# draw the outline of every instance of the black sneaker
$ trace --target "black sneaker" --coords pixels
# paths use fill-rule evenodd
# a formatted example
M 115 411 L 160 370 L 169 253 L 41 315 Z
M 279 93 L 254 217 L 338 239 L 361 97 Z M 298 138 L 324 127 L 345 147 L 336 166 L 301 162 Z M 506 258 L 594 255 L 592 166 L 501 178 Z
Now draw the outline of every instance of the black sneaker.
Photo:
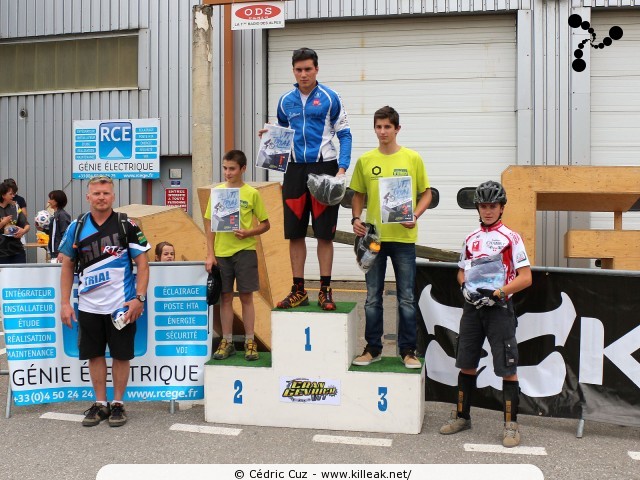
M 108 421 L 110 427 L 118 427 L 123 425 L 127 422 L 127 418 L 123 403 L 113 403 L 111 406 L 111 414 Z
M 90 427 L 98 425 L 100 422 L 109 418 L 111 412 L 110 407 L 108 402 L 106 406 L 96 402 L 88 409 L 84 413 L 85 417 L 82 421 L 82 425 L 85 426 Z

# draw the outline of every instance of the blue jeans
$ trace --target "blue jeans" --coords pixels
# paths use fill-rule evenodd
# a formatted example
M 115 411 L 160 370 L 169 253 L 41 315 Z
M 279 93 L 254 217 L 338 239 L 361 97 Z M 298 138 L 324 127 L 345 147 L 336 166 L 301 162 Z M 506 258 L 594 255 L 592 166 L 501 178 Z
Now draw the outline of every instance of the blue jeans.
M 396 280 L 398 325 L 398 346 L 401 354 L 407 350 L 415 350 L 416 344 L 416 309 L 414 295 L 416 271 L 416 261 L 415 244 L 411 243 L 387 242 L 382 242 L 380 251 L 372 267 L 366 274 L 367 296 L 365 304 L 365 315 L 366 319 L 365 336 L 367 344 L 374 354 L 382 352 L 383 319 L 383 295 L 387 258 L 391 258 Z

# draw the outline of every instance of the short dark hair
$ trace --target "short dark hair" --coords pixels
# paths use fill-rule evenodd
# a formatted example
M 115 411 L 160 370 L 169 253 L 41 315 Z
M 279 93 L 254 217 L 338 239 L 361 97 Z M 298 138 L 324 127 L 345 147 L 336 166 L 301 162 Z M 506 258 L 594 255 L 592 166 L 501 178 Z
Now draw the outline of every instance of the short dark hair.
M 294 67 L 296 62 L 302 61 L 310 59 L 313 60 L 314 67 L 318 67 L 318 56 L 316 52 L 309 48 L 303 47 L 294 51 L 292 57 L 292 64 Z
M 223 160 L 232 161 L 236 162 L 240 168 L 247 166 L 247 159 L 245 153 L 240 150 L 230 150 L 223 156 Z
M 17 194 L 18 190 L 18 187 L 16 181 L 12 178 L 8 178 L 4 180 L 3 183 L 7 183 L 13 190 L 14 194 Z
M 374 127 L 376 120 L 388 119 L 396 129 L 400 126 L 399 120 L 399 115 L 397 111 L 393 108 L 389 106 L 384 106 L 376 111 L 374 114 Z
M 12 186 L 7 183 L 8 182 L 3 182 L 1 183 L 0 184 L 0 197 L 4 197 L 8 192 L 9 194 L 9 190 L 13 191 L 13 193 L 16 193 Z
M 6 194 L 11 190 L 15 195 L 15 190 L 12 185 L 9 182 L 5 181 L 0 184 L 0 197 L 4 196 Z
M 65 192 L 61 190 L 56 190 L 49 192 L 48 197 L 48 198 L 54 200 L 57 204 L 58 209 L 62 209 L 66 206 L 68 201 Z
M 175 252 L 175 248 L 173 244 L 167 241 L 163 241 L 159 243 L 158 243 L 155 248 L 155 257 L 157 258 L 161 257 L 163 249 L 165 246 L 169 246 L 174 248 L 174 252 Z

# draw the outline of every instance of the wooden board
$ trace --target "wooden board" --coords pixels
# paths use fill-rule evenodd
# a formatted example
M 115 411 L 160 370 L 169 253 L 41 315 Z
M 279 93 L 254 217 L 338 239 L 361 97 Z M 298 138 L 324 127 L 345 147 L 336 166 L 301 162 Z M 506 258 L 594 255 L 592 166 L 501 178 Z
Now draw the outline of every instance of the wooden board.
M 504 223 L 521 235 L 525 244 L 531 263 L 535 265 L 536 251 L 536 210 L 577 211 L 603 211 L 620 212 L 627 211 L 640 197 L 640 167 L 546 166 L 511 166 L 502 173 L 502 183 L 507 192 L 508 203 L 503 218 Z M 600 257 L 607 257 L 602 251 Z
M 596 230 L 571 230 L 565 234 L 565 255 L 570 258 L 603 258 L 603 268 L 609 268 L 623 270 L 640 270 L 640 254 L 637 249 L 640 244 L 640 231 Z

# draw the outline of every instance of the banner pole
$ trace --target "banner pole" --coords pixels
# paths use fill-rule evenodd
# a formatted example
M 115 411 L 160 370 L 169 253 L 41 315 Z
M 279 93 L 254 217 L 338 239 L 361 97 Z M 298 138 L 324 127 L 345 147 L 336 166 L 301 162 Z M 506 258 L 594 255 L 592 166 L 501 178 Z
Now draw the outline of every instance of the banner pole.
M 8 381 L 7 398 L 6 411 L 5 416 L 7 419 L 10 418 L 11 414 L 12 394 L 11 384 L 11 380 L 9 377 Z M 0 375 L 5 375 L 9 376 L 10 374 L 9 370 L 0 370 Z
M 576 434 L 576 438 L 582 438 L 583 436 L 583 434 L 585 422 L 584 418 L 581 417 L 578 421 Z

